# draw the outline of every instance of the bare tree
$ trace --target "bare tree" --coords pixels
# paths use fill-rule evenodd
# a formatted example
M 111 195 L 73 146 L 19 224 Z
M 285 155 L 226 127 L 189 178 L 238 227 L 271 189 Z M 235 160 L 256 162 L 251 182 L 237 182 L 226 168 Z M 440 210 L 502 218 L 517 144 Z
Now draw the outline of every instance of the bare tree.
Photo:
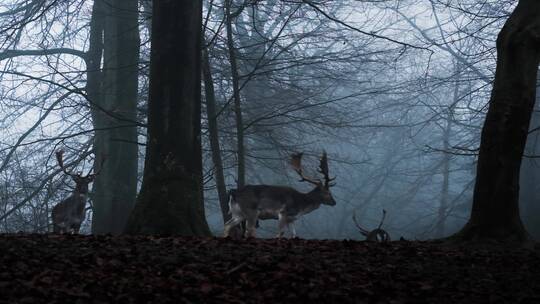
M 504 240 L 523 241 L 528 238 L 520 218 L 519 209 L 519 177 L 521 162 L 525 146 L 531 115 L 534 107 L 536 90 L 536 82 L 540 56 L 540 2 L 532 0 L 520 0 L 516 8 L 502 29 L 497 40 L 497 50 L 498 54 L 496 74 L 488 111 L 482 133 L 472 211 L 468 224 L 454 237 L 463 240 L 473 240 L 490 238 Z

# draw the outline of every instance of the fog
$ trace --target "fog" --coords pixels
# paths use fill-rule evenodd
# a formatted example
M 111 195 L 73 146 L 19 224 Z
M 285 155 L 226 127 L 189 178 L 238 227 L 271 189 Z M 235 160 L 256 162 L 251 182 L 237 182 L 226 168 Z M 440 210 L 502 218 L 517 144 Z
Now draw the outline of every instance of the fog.
M 383 227 L 393 239 L 428 239 L 447 236 L 462 228 L 470 214 L 480 136 L 494 77 L 496 60 L 495 39 L 515 5 L 514 1 L 477 0 L 455 1 L 288 1 L 269 0 L 265 1 L 233 1 L 232 44 L 237 67 L 242 123 L 246 185 L 283 185 L 306 193 L 314 187 L 302 181 L 289 163 L 292 153 L 303 152 L 304 174 L 318 178 L 319 157 L 326 150 L 330 177 L 337 177 L 331 191 L 337 205 L 324 205 L 296 220 L 297 235 L 302 238 L 331 239 L 365 239 L 353 222 L 353 214 L 363 228 L 370 230 L 379 226 L 383 210 L 387 212 Z M 66 162 L 72 170 L 88 172 L 93 167 L 94 135 L 103 130 L 95 121 L 95 108 L 122 115 L 123 107 L 93 101 L 88 86 L 91 71 L 88 67 L 93 1 L 5 1 L 0 1 L 0 152 L 0 232 L 51 232 L 50 209 L 72 192 L 74 184 L 61 172 L 53 153 L 64 149 Z M 208 54 L 214 89 L 224 181 L 227 190 L 238 188 L 238 120 L 231 62 L 231 46 L 224 20 L 224 1 L 204 1 L 203 18 L 204 29 L 203 48 Z M 149 78 L 151 2 L 143 0 L 139 4 L 137 33 L 140 40 L 137 98 L 134 102 L 137 140 L 128 144 L 138 146 L 138 188 L 141 182 L 144 166 Z M 208 83 L 203 80 L 202 133 L 205 215 L 212 234 L 219 236 L 223 234 L 223 221 L 218 196 L 206 105 Z M 531 132 L 522 169 L 521 210 L 526 229 L 536 238 L 540 232 L 537 208 L 537 132 Z M 107 78 L 108 60 L 98 65 L 103 80 L 101 95 L 105 101 L 116 82 Z M 274 237 L 277 232 L 277 220 L 261 220 L 257 233 L 263 237 Z M 94 191 L 90 191 L 86 218 L 81 231 L 90 235 L 92 228 Z M 108 54 L 106 49 L 103 56 L 111 62 L 126 55 L 120 52 Z M 540 119 L 534 116 L 531 131 L 539 126 Z

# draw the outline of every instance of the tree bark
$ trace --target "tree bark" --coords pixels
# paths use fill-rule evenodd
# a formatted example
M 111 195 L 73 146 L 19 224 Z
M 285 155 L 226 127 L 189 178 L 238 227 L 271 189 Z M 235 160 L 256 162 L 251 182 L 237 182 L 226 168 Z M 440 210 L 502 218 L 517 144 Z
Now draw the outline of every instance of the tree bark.
M 97 100 L 98 110 L 94 124 L 97 131 L 94 142 L 94 151 L 96 155 L 95 166 L 101 166 L 101 157 L 106 157 L 103 167 L 93 186 L 93 196 L 94 208 L 92 226 L 93 234 L 102 234 L 106 233 L 119 234 L 123 232 L 129 215 L 135 202 L 137 187 L 138 161 L 137 127 L 138 72 L 140 38 L 138 28 L 138 0 L 114 0 L 101 6 L 105 9 L 103 35 L 104 45 L 102 85 L 102 98 Z
M 201 126 L 201 49 L 202 1 L 160 0 L 153 3 L 152 33 L 151 38 L 152 45 L 150 71 L 150 86 L 148 108 L 148 133 L 145 166 L 142 187 L 125 232 L 133 234 L 162 234 L 192 236 L 210 236 L 204 213 L 202 179 Z
M 482 131 L 473 204 L 470 219 L 463 229 L 455 235 L 456 239 L 465 241 L 472 240 L 491 239 L 522 242 L 527 240 L 528 236 L 520 219 L 518 202 L 520 166 L 535 100 L 537 72 L 540 60 L 540 0 L 520 0 L 516 8 L 503 27 L 497 39 L 497 49 L 498 55 L 496 73 L 488 111 Z
M 90 24 L 89 49 L 85 57 L 85 61 L 87 72 L 86 92 L 91 108 L 92 120 L 95 128 L 100 115 L 99 108 L 93 105 L 97 104 L 101 104 L 101 98 L 102 74 L 101 67 L 103 52 L 103 25 L 104 21 L 103 0 L 95 0 L 93 4 L 92 13 Z
M 238 163 L 237 180 L 237 187 L 240 188 L 245 185 L 245 157 L 244 134 L 244 130 L 239 83 L 239 76 L 237 62 L 237 56 L 233 38 L 232 23 L 233 16 L 231 13 L 232 0 L 226 0 L 225 5 L 225 11 L 227 39 L 227 43 L 229 54 L 229 59 L 231 70 L 231 74 L 233 86 L 233 90 L 234 110 L 236 118 L 237 144 L 237 159 Z
M 212 159 L 214 166 L 214 173 L 220 206 L 224 223 L 228 221 L 231 217 L 229 213 L 228 196 L 225 182 L 223 165 L 219 140 L 219 132 L 216 107 L 216 100 L 210 62 L 207 50 L 203 50 L 203 59 L 202 63 L 203 67 L 204 84 L 205 90 L 205 97 L 208 125 L 208 130 Z

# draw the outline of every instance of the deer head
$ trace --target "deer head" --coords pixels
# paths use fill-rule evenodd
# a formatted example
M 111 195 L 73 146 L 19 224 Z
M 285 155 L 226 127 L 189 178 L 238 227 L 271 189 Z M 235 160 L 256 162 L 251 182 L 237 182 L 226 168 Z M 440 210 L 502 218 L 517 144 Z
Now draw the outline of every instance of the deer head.
M 303 172 L 301 161 L 303 153 L 296 153 L 291 156 L 291 165 L 297 174 L 301 177 L 300 182 L 307 182 L 313 184 L 316 188 L 311 192 L 319 192 L 322 199 L 321 203 L 332 206 L 336 204 L 336 203 L 332 196 L 330 191 L 330 187 L 333 187 L 335 184 L 331 182 L 334 181 L 336 177 L 332 178 L 329 177 L 328 161 L 326 152 L 324 151 L 320 159 L 319 167 L 318 172 L 323 175 L 324 181 L 317 179 L 311 178 L 306 176 Z
M 58 164 L 64 173 L 72 178 L 76 185 L 75 188 L 75 192 L 82 194 L 88 194 L 88 185 L 93 182 L 95 178 L 99 175 L 103 167 L 103 163 L 105 162 L 105 157 L 102 158 L 99 168 L 97 172 L 91 173 L 92 168 L 89 173 L 85 175 L 81 172 L 82 171 L 75 173 L 68 171 L 64 165 L 63 158 L 64 150 L 60 150 L 55 153 Z

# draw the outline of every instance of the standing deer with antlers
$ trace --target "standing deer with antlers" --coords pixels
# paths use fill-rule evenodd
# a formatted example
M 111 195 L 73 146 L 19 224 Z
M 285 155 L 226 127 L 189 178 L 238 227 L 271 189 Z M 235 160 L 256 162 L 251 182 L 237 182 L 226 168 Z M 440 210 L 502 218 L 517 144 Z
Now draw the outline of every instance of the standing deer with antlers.
M 277 237 L 283 237 L 285 227 L 289 228 L 291 225 L 293 237 L 297 236 L 294 226 L 294 221 L 300 216 L 308 213 L 319 208 L 321 204 L 334 206 L 336 203 L 331 194 L 330 189 L 334 184 L 330 183 L 336 178 L 330 178 L 328 171 L 328 161 L 326 152 L 324 152 L 320 160 L 320 164 L 318 172 L 324 176 L 324 182 L 318 179 L 310 178 L 304 175 L 301 164 L 302 153 L 292 155 L 291 162 L 292 167 L 301 178 L 300 182 L 307 182 L 312 184 L 316 187 L 311 191 L 307 193 L 302 193 L 290 187 L 266 185 L 247 185 L 237 190 L 231 190 L 229 206 L 232 217 L 225 225 L 224 233 L 225 237 L 229 236 L 231 229 L 246 219 L 246 236 L 251 237 L 255 237 L 256 223 L 258 219 L 262 220 L 269 219 L 278 219 L 278 233 Z
M 83 176 L 82 172 L 76 173 L 69 172 L 65 167 L 63 161 L 63 151 L 61 150 L 56 152 L 56 158 L 59 165 L 63 172 L 72 178 L 76 185 L 71 195 L 56 205 L 52 210 L 53 233 L 71 233 L 78 234 L 80 229 L 81 224 L 85 218 L 85 209 L 88 191 L 88 186 L 100 172 L 105 158 L 103 157 L 99 168 L 97 172 L 91 174 L 90 171 L 87 175 Z

